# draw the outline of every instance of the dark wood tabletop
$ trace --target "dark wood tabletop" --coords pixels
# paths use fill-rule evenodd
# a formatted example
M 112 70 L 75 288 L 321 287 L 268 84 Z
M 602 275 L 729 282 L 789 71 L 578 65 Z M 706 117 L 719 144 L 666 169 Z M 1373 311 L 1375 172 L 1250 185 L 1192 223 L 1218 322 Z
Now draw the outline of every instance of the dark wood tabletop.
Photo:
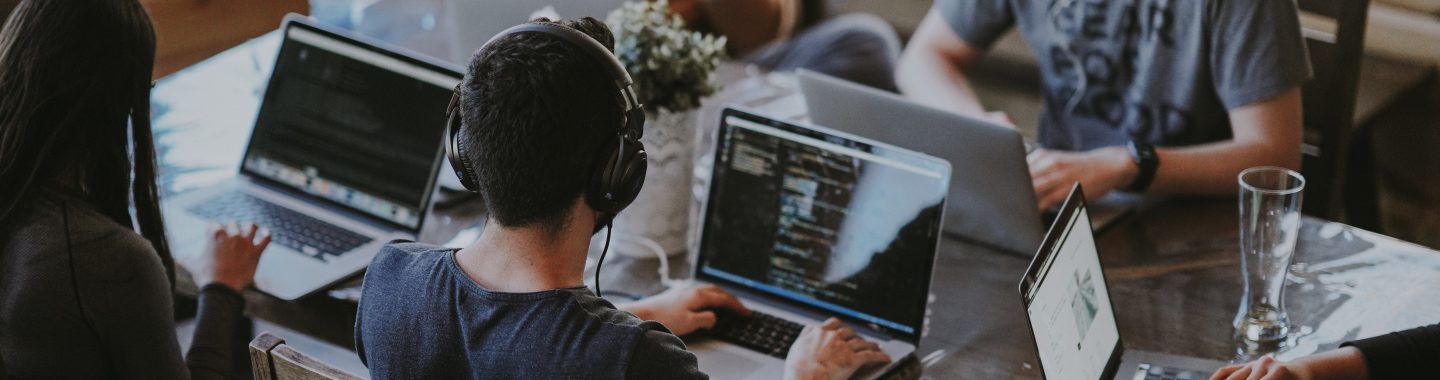
M 1236 200 L 1174 198 L 1150 201 L 1098 234 L 1097 240 L 1125 347 L 1227 360 L 1236 354 L 1230 328 L 1241 294 Z M 1286 303 L 1294 326 L 1293 348 L 1280 356 L 1292 357 L 1334 347 L 1347 340 L 1440 321 L 1440 307 L 1429 297 L 1440 288 L 1440 253 L 1348 226 L 1306 217 L 1287 287 Z M 927 378 L 1039 378 L 1035 348 L 1020 304 L 1017 283 L 1029 263 L 1029 256 L 1004 252 L 953 237 L 943 238 L 935 269 L 928 329 L 917 355 Z M 279 39 L 272 33 L 162 80 L 154 93 L 155 122 L 162 160 L 162 187 L 172 195 L 233 176 Z M 253 290 L 246 292 L 247 315 L 344 347 L 353 347 L 354 298 L 358 278 L 334 290 L 289 303 Z M 443 193 L 419 240 L 434 243 L 467 243 L 466 236 L 475 236 L 483 213 L 475 202 L 454 198 L 455 194 Z M 607 288 L 645 296 L 662 290 L 655 260 L 610 255 L 602 273 Z M 688 277 L 689 263 L 682 255 L 669 264 L 671 278 Z M 780 92 L 756 102 L 794 106 L 793 92 Z M 760 74 L 766 86 L 793 86 L 793 82 Z M 743 83 L 729 86 L 739 92 L 748 87 Z M 804 112 L 786 109 L 790 116 Z

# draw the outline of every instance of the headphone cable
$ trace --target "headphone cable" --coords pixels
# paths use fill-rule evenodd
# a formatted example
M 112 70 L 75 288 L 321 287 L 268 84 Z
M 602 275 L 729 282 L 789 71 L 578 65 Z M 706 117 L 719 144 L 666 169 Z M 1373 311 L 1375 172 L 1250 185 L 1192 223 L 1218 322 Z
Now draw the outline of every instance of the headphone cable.
M 594 283 L 596 296 L 603 298 L 600 286 L 600 275 L 604 260 L 608 251 L 613 230 L 612 222 L 606 222 L 606 237 L 602 252 L 596 264 L 594 276 Z

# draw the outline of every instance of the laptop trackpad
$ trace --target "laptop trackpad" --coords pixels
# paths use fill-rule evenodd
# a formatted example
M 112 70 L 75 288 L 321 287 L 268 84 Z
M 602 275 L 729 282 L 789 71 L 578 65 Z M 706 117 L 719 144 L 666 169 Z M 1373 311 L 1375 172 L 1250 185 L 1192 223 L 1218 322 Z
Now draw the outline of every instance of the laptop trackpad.
M 746 379 L 758 374 L 761 369 L 771 364 L 769 360 L 758 360 L 750 356 L 751 352 L 735 352 L 746 349 L 736 346 L 732 346 L 713 340 L 705 339 L 698 342 L 687 342 L 689 349 L 697 355 L 697 363 L 701 371 L 715 378 L 738 379 Z M 757 353 L 753 355 L 761 355 Z
M 708 353 L 699 364 L 701 371 L 708 374 L 724 374 L 728 377 L 733 375 L 733 378 L 747 378 L 764 364 L 739 355 L 722 350 L 719 350 Z

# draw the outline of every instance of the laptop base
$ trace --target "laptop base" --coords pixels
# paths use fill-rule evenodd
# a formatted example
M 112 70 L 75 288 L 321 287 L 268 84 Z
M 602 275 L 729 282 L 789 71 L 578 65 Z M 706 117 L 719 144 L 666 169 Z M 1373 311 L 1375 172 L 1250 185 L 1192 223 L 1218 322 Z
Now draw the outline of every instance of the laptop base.
M 1189 357 L 1146 351 L 1137 351 L 1127 350 L 1114 379 L 1119 380 L 1176 379 L 1194 379 L 1199 380 L 1208 379 L 1216 370 L 1228 364 L 1221 361 Z

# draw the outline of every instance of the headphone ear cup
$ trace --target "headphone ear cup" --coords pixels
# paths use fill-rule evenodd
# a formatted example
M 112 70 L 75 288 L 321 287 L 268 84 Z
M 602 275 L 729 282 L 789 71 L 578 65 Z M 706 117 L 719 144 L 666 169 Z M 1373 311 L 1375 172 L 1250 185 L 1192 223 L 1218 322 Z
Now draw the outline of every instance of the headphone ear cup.
M 446 157 L 463 187 L 472 192 L 478 192 L 478 182 L 468 161 L 459 135 L 463 124 L 458 84 L 447 109 L 445 140 Z
M 630 141 L 625 144 L 624 152 L 619 157 L 620 161 L 615 174 L 616 176 L 612 180 L 617 212 L 629 206 L 637 197 L 642 188 L 648 169 L 648 156 L 642 144 L 637 141 Z
M 629 141 L 622 136 L 617 136 L 614 142 L 602 148 L 601 161 L 602 166 L 594 174 L 587 196 L 587 203 L 595 210 L 613 217 L 635 200 L 643 185 L 647 170 L 647 155 L 639 141 Z
M 619 210 L 615 207 L 613 189 L 611 179 L 619 160 L 619 150 L 618 141 L 612 139 L 601 147 L 599 154 L 596 168 L 592 173 L 586 195 L 587 203 L 591 208 L 600 213 L 612 215 Z
M 648 156 L 640 139 L 643 135 L 643 129 L 646 118 L 643 109 L 637 108 L 625 113 L 625 122 L 617 140 L 617 154 L 608 174 L 609 190 L 612 194 L 612 200 L 615 214 L 629 206 L 637 197 L 642 188 L 648 169 Z

